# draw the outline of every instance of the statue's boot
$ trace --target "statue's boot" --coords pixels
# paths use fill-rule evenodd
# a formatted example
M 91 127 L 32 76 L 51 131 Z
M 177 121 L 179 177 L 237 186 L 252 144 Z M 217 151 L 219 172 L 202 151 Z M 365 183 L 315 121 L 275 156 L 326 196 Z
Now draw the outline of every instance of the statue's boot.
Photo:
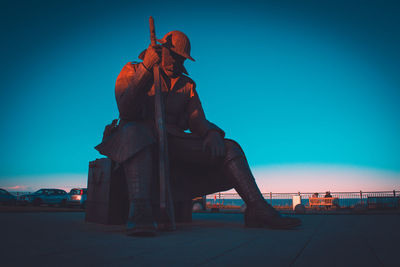
M 151 189 L 151 181 L 153 176 L 152 159 L 152 152 L 150 148 L 145 148 L 140 152 L 123 164 L 124 172 L 126 177 L 129 197 L 130 204 L 128 218 L 126 226 L 126 231 L 127 235 L 146 236 L 154 236 L 158 227 L 153 216 L 152 207 L 150 199 Z
M 244 217 L 246 227 L 262 228 L 263 227 L 279 229 L 289 229 L 301 225 L 301 220 L 293 217 L 284 217 L 268 203 L 263 197 L 257 185 L 247 162 L 246 158 L 242 155 L 227 162 L 224 167 L 225 174 L 229 176 L 233 181 L 235 189 L 247 205 Z
M 130 202 L 129 214 L 126 226 L 126 234 L 136 236 L 153 236 L 156 234 L 157 226 L 155 222 L 153 217 L 151 205 L 149 200 L 141 199 L 135 199 Z

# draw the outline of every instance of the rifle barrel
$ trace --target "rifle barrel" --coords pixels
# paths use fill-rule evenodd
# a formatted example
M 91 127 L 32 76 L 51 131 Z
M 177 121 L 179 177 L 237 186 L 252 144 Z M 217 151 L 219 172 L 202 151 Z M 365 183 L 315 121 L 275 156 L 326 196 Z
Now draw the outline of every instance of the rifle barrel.
M 156 40 L 155 29 L 154 20 L 152 16 L 150 16 L 149 20 L 150 30 L 150 34 L 151 44 L 152 46 L 156 45 Z

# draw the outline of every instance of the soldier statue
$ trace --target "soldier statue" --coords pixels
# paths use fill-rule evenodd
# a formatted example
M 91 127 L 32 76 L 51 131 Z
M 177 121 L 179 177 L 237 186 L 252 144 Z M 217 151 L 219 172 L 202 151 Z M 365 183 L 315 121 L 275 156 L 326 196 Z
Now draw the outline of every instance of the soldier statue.
M 139 55 L 141 62 L 129 62 L 122 69 L 116 81 L 115 95 L 119 113 L 119 123 L 114 122 L 106 129 L 102 143 L 95 148 L 102 154 L 106 155 L 122 167 L 126 178 L 130 205 L 128 219 L 126 226 L 128 235 L 154 235 L 157 230 L 157 224 L 154 218 L 152 208 L 152 184 L 157 171 L 156 164 L 158 156 L 156 146 L 157 140 L 155 126 L 154 98 L 155 94 L 153 67 L 158 64 L 160 71 L 160 81 L 163 100 L 165 104 L 165 118 L 168 146 L 168 154 L 171 165 L 190 164 L 186 166 L 197 166 L 218 174 L 220 178 L 210 175 L 202 178 L 206 189 L 192 194 L 215 193 L 234 188 L 247 205 L 244 218 L 245 227 L 263 227 L 281 229 L 295 228 L 302 223 L 299 219 L 291 217 L 284 217 L 269 204 L 264 199 L 257 185 L 247 162 L 244 152 L 237 142 L 229 139 L 224 139 L 225 135 L 224 131 L 206 119 L 196 88 L 195 82 L 189 77 L 184 65 L 186 59 L 194 61 L 190 54 L 191 47 L 188 37 L 181 31 L 170 31 L 156 45 L 152 44 Z

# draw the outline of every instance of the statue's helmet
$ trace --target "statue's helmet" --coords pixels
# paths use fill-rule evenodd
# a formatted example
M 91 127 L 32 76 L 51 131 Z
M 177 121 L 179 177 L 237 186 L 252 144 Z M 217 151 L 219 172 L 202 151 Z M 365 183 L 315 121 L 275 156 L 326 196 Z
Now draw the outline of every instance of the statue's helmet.
M 163 38 L 158 40 L 163 46 L 169 49 L 179 55 L 185 58 L 190 60 L 195 61 L 190 55 L 191 46 L 190 43 L 189 39 L 183 32 L 179 31 L 171 31 L 166 34 Z

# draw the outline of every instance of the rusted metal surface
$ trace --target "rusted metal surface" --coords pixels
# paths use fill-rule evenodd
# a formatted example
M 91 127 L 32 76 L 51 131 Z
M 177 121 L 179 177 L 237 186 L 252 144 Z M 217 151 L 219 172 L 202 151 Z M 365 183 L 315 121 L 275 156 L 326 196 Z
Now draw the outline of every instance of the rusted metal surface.
M 247 222 L 252 222 L 253 227 L 262 227 L 267 224 L 278 228 L 280 224 L 286 227 L 299 225 L 301 221 L 291 218 L 283 218 L 263 199 L 248 165 L 246 157 L 240 145 L 233 140 L 225 139 L 225 132 L 206 119 L 196 88 L 195 81 L 182 73 L 188 73 L 183 66 L 185 59 L 191 59 L 189 38 L 183 32 L 175 31 L 169 32 L 162 40 L 162 45 L 157 45 L 153 18 L 149 18 L 150 26 L 151 45 L 139 55 L 143 62 L 129 63 L 124 66 L 117 79 L 115 93 L 120 116 L 120 125 L 96 147 L 99 152 L 122 165 L 128 182 L 136 188 L 152 179 L 152 174 L 144 183 L 132 178 L 136 172 L 129 173 L 125 170 L 135 170 L 133 158 L 138 157 L 141 151 L 150 149 L 156 152 L 141 166 L 153 167 L 159 175 L 155 182 L 158 182 L 159 220 L 164 229 L 175 230 L 174 213 L 171 196 L 173 192 L 175 201 L 183 201 L 185 208 L 189 199 L 218 191 L 230 189 L 234 186 L 249 207 Z M 181 181 L 174 184 L 173 191 L 170 187 L 173 173 L 185 174 L 174 177 Z M 134 191 L 129 189 L 130 200 L 138 201 Z M 140 194 L 142 200 L 154 202 L 154 198 Z M 169 164 L 174 165 L 175 172 L 171 170 Z M 128 223 L 136 220 L 132 217 Z
M 166 230 L 176 230 L 174 209 L 172 199 L 170 185 L 170 173 L 168 151 L 168 146 L 165 119 L 165 105 L 161 89 L 159 66 L 154 64 L 153 68 L 155 92 L 155 123 L 158 139 L 158 170 L 160 185 L 160 226 Z M 155 46 L 156 44 L 155 26 L 153 17 L 150 17 L 149 21 L 150 27 L 151 45 Z
M 88 191 L 86 207 L 86 214 L 85 221 L 90 222 L 104 224 L 122 224 L 126 222 L 128 210 L 128 202 L 126 182 L 120 169 L 114 170 L 114 164 L 109 158 L 101 158 L 103 159 L 98 159 L 89 163 L 88 184 Z

